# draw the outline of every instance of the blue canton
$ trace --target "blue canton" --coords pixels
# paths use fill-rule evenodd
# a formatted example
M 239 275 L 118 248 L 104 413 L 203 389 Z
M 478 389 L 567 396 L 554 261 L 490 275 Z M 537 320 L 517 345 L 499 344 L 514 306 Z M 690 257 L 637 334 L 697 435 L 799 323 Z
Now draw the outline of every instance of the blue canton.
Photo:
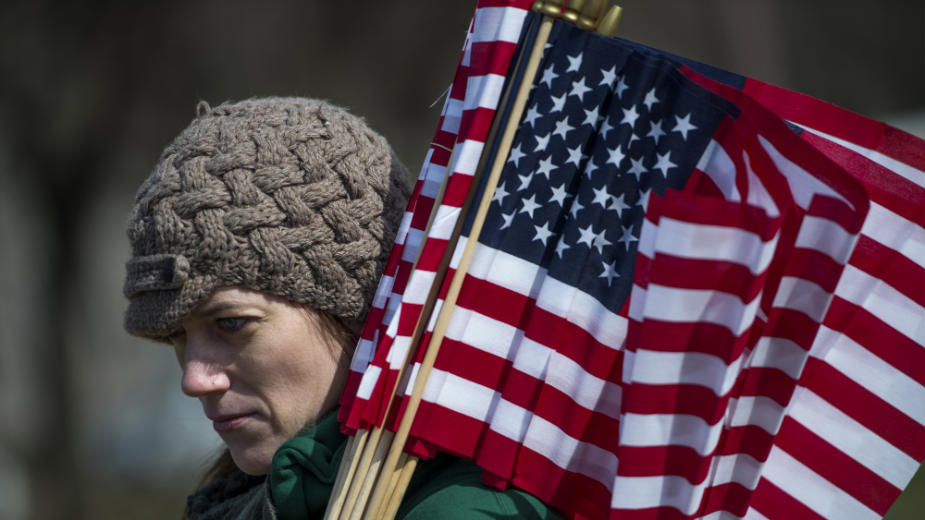
M 632 284 L 636 250 L 647 201 L 653 192 L 662 195 L 666 188 L 682 189 L 725 114 L 708 93 L 688 80 L 669 62 L 563 23 L 556 23 L 523 117 L 494 196 L 480 242 L 546 268 L 552 277 L 592 295 L 613 312 L 617 312 L 628 297 Z

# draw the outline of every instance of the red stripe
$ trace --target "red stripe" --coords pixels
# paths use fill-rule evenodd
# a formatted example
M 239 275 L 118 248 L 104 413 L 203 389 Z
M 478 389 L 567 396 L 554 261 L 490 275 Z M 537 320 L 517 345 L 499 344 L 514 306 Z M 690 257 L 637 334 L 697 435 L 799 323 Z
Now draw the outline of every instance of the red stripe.
M 621 412 L 626 413 L 647 414 L 676 414 L 691 415 L 701 418 L 709 425 L 716 425 L 725 415 L 730 395 L 718 396 L 711 389 L 701 385 L 679 383 L 668 385 L 655 385 L 633 382 L 623 395 L 623 404 Z
M 491 74 L 503 76 L 506 76 L 513 58 L 517 49 L 517 44 L 509 42 L 499 41 L 491 42 L 475 42 L 470 46 L 469 67 L 469 76 L 471 77 Z
M 925 384 L 925 349 L 914 341 L 897 331 L 865 309 L 835 295 L 823 323 L 828 327 L 845 335 L 920 384 Z
M 853 419 L 911 457 L 920 461 L 925 459 L 925 428 L 917 422 L 830 365 L 816 358 L 810 358 L 804 370 L 805 377 L 801 378 L 801 385 L 812 391 Z
M 436 201 L 433 198 L 422 196 L 418 201 L 410 224 L 412 228 L 422 230 L 426 228 L 430 215 Z
M 850 258 L 849 264 L 882 281 L 915 302 L 919 305 L 925 306 L 925 270 L 921 265 L 892 249 L 862 234 Z
M 828 134 L 877 151 L 913 166 L 920 170 L 925 169 L 925 149 L 922 145 L 922 140 L 905 132 L 823 101 L 749 78 L 746 82 L 744 90 L 782 118 L 820 130 Z
M 785 373 L 775 368 L 755 367 L 747 370 L 745 374 L 739 396 L 763 396 L 771 399 L 781 406 L 786 406 L 790 400 L 797 383 Z
M 825 520 L 826 519 L 766 479 L 762 478 L 752 495 L 751 506 L 757 511 L 768 518 L 775 519 Z
M 745 426 L 732 427 L 725 430 L 716 451 L 716 455 L 727 455 L 746 454 L 760 462 L 766 461 L 774 441 L 774 434 L 758 426 L 752 425 L 743 425 Z
M 486 140 L 497 110 L 481 107 L 477 107 L 473 109 L 466 110 L 462 113 L 461 117 L 459 133 L 460 137 L 459 142 L 467 140 L 482 142 Z
M 810 132 L 802 132 L 802 138 L 847 170 L 856 178 L 861 181 L 869 195 L 871 200 L 910 221 L 925 225 L 925 189 L 888 168 L 849 149 Z M 924 143 L 919 143 L 920 147 L 925 147 Z
M 721 199 L 684 193 L 672 190 L 667 190 L 661 208 L 661 218 L 669 218 L 692 224 L 714 225 L 724 227 L 737 228 L 757 235 L 761 240 L 766 242 L 772 239 L 778 231 L 781 219 L 769 218 L 762 209 L 749 205 L 731 202 Z
M 448 240 L 439 238 L 428 237 L 422 246 L 416 268 L 421 271 L 428 272 L 436 272 L 445 253 L 448 246 Z
M 745 516 L 751 499 L 752 491 L 738 483 L 733 482 L 711 487 L 706 490 L 705 496 L 702 509 L 698 512 L 697 516 L 704 516 L 719 511 L 726 511 L 737 516 Z
M 581 474 L 564 470 L 548 459 L 528 448 L 521 446 L 516 471 L 512 484 L 531 493 L 542 500 L 563 511 L 571 513 L 568 518 L 602 518 L 606 516 L 606 508 L 610 503 L 611 491 L 598 481 Z
M 834 293 L 836 287 L 844 267 L 829 256 L 814 249 L 794 248 L 790 252 L 787 258 L 787 262 L 782 272 L 782 276 L 790 276 L 810 281 L 820 286 L 829 293 Z
M 762 335 L 768 337 L 779 337 L 788 339 L 809 352 L 818 332 L 819 324 L 803 312 L 784 308 L 772 308 L 768 313 L 768 320 Z
M 657 252 L 655 260 L 650 268 L 649 283 L 675 288 L 686 289 L 713 290 L 737 296 L 744 304 L 753 300 L 764 288 L 765 275 L 760 274 L 756 275 L 751 272 L 749 267 L 740 263 L 708 259 L 696 259 L 679 257 Z
M 828 443 L 821 437 L 788 416 L 784 422 L 775 442 L 777 446 L 802 463 L 822 477 L 878 513 L 884 515 L 902 490 L 895 487 L 875 473 Z
M 629 338 L 626 344 L 641 345 L 646 350 L 662 352 L 699 352 L 716 356 L 728 365 L 740 357 L 746 345 L 747 334 L 735 337 L 727 327 L 707 322 L 669 322 L 646 318 L 638 339 L 630 343 Z
M 702 456 L 690 447 L 677 445 L 638 447 L 622 446 L 619 452 L 619 458 L 618 475 L 628 477 L 678 476 L 684 478 L 693 485 L 702 483 L 709 475 L 711 467 L 712 456 Z

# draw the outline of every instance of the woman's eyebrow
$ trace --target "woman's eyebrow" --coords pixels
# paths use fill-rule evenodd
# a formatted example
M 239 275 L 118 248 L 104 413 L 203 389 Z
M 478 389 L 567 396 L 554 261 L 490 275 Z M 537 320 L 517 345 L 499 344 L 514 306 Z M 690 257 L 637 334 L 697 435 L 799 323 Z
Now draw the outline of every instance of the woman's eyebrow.
M 237 309 L 241 306 L 239 303 L 227 301 L 218 301 L 220 302 L 207 303 L 191 313 L 203 317 L 208 317 L 225 312 Z

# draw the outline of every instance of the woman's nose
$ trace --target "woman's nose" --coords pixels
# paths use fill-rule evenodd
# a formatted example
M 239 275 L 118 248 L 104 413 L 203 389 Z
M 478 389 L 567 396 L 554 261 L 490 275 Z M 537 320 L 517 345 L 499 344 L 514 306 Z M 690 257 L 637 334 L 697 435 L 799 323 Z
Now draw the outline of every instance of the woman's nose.
M 181 388 L 183 393 L 191 397 L 201 397 L 213 393 L 226 391 L 230 386 L 230 379 L 224 366 L 213 356 L 209 355 L 208 349 L 198 346 L 188 344 L 181 365 L 182 371 Z

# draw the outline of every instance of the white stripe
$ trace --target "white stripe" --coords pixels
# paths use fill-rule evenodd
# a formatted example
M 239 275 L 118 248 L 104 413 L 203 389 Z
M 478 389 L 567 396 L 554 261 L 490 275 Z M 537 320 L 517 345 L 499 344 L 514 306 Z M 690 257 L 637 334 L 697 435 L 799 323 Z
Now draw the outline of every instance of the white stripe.
M 813 196 L 819 194 L 825 195 L 843 201 L 847 204 L 852 205 L 849 201 L 822 181 L 786 157 L 775 148 L 764 136 L 758 135 L 759 140 L 762 146 L 767 152 L 777 168 L 787 179 L 791 193 L 797 205 L 804 209 L 808 209 Z
M 686 258 L 734 262 L 748 267 L 751 273 L 756 274 L 763 272 L 774 257 L 778 234 L 765 243 L 760 236 L 737 227 L 694 224 L 665 217 L 661 217 L 655 247 L 658 252 Z
M 861 520 L 865 519 L 878 520 L 882 517 L 865 506 L 849 494 L 823 478 L 776 446 L 772 446 L 763 474 L 766 479 L 784 492 L 825 518 Z
M 513 364 L 513 368 L 538 380 L 544 380 L 547 375 L 550 357 L 554 351 L 550 348 L 528 338 L 523 338 L 521 345 L 514 354 Z
M 617 459 L 614 454 L 592 444 L 580 441 L 570 436 L 555 425 L 534 414 L 531 420 L 523 442 L 524 446 L 541 454 L 558 466 L 568 471 L 579 473 L 600 482 L 609 489 L 612 484 L 612 480 L 617 468 Z
M 654 257 L 656 240 L 658 235 L 659 226 L 647 218 L 643 218 L 637 249 L 637 254 L 640 254 L 650 259 Z
M 903 489 L 919 466 L 917 461 L 885 440 L 808 389 L 802 387 L 797 390 L 788 415 L 841 451 L 847 456 L 866 467 L 898 488 Z
M 445 334 L 447 338 L 465 343 L 502 359 L 508 359 L 512 356 L 511 351 L 515 344 L 519 344 L 524 333 L 516 328 L 471 310 L 458 306 L 453 311 Z
M 479 108 L 485 108 L 491 110 L 495 110 L 501 96 L 506 78 L 503 76 L 495 74 L 488 74 L 479 76 L 469 76 L 467 80 L 466 91 L 466 95 L 463 106 L 463 111 L 473 110 Z
M 381 368 L 375 365 L 370 365 L 364 373 L 357 391 L 357 398 L 364 400 L 369 400 L 376 383 L 381 372 Z
M 721 434 L 723 420 L 712 426 L 698 416 L 677 413 L 673 414 L 647 414 L 625 413 L 620 428 L 620 443 L 625 446 L 646 447 L 662 447 L 670 445 L 687 446 L 702 456 L 712 453 L 716 447 Z
M 845 269 L 835 291 L 838 296 L 862 307 L 890 326 L 920 345 L 925 346 L 925 308 L 881 280 L 870 275 L 850 265 Z
M 529 411 L 502 398 L 498 402 L 496 410 L 492 416 L 489 428 L 494 431 L 516 442 L 522 442 L 533 414 Z
M 450 238 L 461 210 L 459 207 L 441 205 L 437 208 L 437 212 L 431 226 L 429 233 L 429 237 L 446 240 Z
M 801 224 L 795 245 L 797 247 L 815 250 L 825 254 L 841 265 L 847 263 L 857 240 L 857 235 L 850 233 L 833 221 L 813 216 L 805 216 Z
M 390 369 L 395 371 L 400 370 L 404 363 L 411 345 L 411 338 L 407 336 L 401 336 L 401 335 L 394 338 L 393 342 L 386 355 L 386 361 Z
M 746 514 L 743 518 L 746 520 L 770 520 L 770 519 L 757 511 L 750 507 L 746 512 Z
M 516 43 L 519 39 L 527 12 L 526 10 L 509 7 L 484 7 L 477 10 L 474 16 L 472 28 L 469 39 L 473 43 L 502 41 Z
M 698 518 L 700 520 L 738 520 L 742 518 L 727 511 L 720 510 Z
M 423 305 L 430 290 L 434 282 L 436 276 L 435 272 L 418 269 L 414 269 L 408 281 L 403 297 L 403 301 L 410 304 Z
M 453 135 L 458 135 L 461 123 L 463 108 L 463 100 L 461 100 L 449 97 L 446 106 L 446 110 L 443 119 L 441 129 L 442 130 Z
M 919 186 L 925 187 L 925 172 L 912 166 L 873 150 L 850 142 L 809 127 L 795 123 L 805 129 L 817 135 L 855 152 L 892 171 Z
M 712 477 L 709 484 L 713 487 L 730 483 L 737 483 L 750 490 L 755 490 L 760 479 L 763 463 L 757 460 L 750 455 L 743 453 L 738 453 L 734 455 L 717 456 L 712 459 Z
M 850 379 L 887 402 L 892 406 L 925 427 L 925 387 L 848 337 L 822 325 L 815 339 L 812 354 L 820 358 Z
M 558 353 L 553 353 L 550 358 L 545 383 L 561 391 L 581 406 L 589 410 L 595 410 L 616 419 L 620 418 L 620 406 L 622 398 L 622 389 L 617 385 L 595 376 L 586 371 L 582 366 L 571 359 Z
M 740 427 L 750 425 L 758 427 L 773 435 L 778 432 L 784 416 L 785 409 L 772 399 L 764 396 L 741 396 L 729 405 L 731 412 L 728 423 L 728 427 Z
M 741 196 L 735 183 L 736 172 L 734 163 L 721 145 L 712 139 L 704 151 L 700 158 L 696 168 L 704 173 L 711 178 L 723 195 L 725 199 L 734 202 L 741 202 Z
M 739 336 L 752 325 L 757 306 L 760 302 L 759 294 L 746 305 L 738 296 L 719 291 L 708 290 L 678 289 L 650 283 L 647 290 L 645 317 L 672 322 L 693 322 L 704 321 L 724 326 L 731 330 L 735 336 Z
M 455 145 L 452 168 L 453 175 L 460 174 L 471 176 L 475 174 L 484 147 L 484 143 L 479 141 L 469 139 Z
M 719 397 L 726 395 L 735 383 L 742 360 L 741 356 L 728 365 L 719 357 L 701 352 L 663 352 L 639 348 L 635 356 L 631 382 L 656 385 L 691 384 L 708 388 Z
M 666 508 L 672 507 L 679 510 L 686 515 L 693 515 L 701 504 L 706 484 L 693 485 L 684 477 L 669 475 L 642 477 L 629 477 L 617 475 L 613 483 L 613 490 L 611 504 L 612 509 L 627 509 L 631 510 L 655 508 L 655 507 Z M 611 516 L 618 518 L 620 513 Z
M 747 152 L 743 150 L 742 154 L 747 173 L 748 188 L 747 201 L 749 205 L 763 209 L 770 217 L 775 218 L 780 215 L 780 209 L 762 181 L 755 172 L 751 164 L 751 160 Z
M 632 285 L 628 311 L 628 317 L 632 320 L 638 322 L 642 322 L 644 318 L 645 302 L 647 290 L 635 284 Z
M 787 276 L 783 276 L 772 304 L 773 307 L 790 309 L 804 313 L 817 323 L 821 322 L 832 299 L 832 293 L 815 283 L 802 278 Z
M 882 206 L 872 201 L 868 215 L 863 225 L 861 233 L 883 245 L 898 252 L 920 266 L 925 262 L 925 228 L 914 222 L 910 221 Z
M 384 308 L 388 299 L 391 294 L 392 287 L 393 287 L 395 278 L 393 276 L 383 275 L 380 279 L 380 281 L 373 299 L 372 306 L 378 308 Z
M 750 355 L 749 367 L 761 367 L 774 368 L 782 371 L 795 380 L 799 379 L 809 354 L 807 350 L 790 340 L 785 338 L 764 336 L 760 338 Z
M 350 370 L 354 372 L 364 373 L 366 370 L 373 357 L 376 342 L 361 338 L 357 344 L 351 361 Z
M 424 231 L 417 229 L 411 229 L 408 234 L 402 254 L 401 260 L 409 263 L 413 262 L 416 258 L 424 236 Z

